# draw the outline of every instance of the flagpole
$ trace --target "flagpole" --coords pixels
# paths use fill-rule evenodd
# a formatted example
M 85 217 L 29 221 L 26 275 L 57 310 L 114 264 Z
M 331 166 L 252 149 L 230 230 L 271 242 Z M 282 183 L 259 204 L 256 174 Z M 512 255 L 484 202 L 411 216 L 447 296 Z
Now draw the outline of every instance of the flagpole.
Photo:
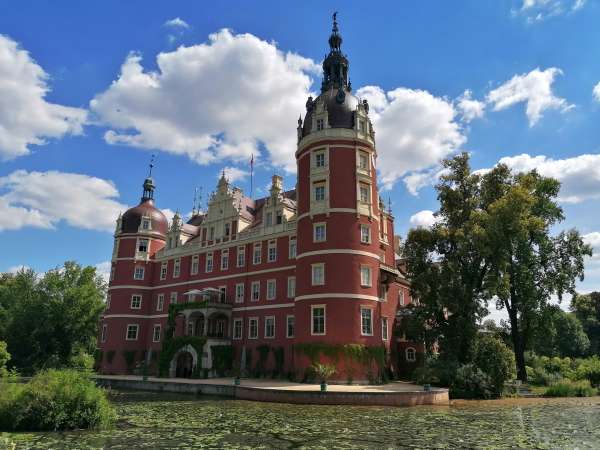
M 250 164 L 250 181 L 251 187 L 250 198 L 253 198 L 253 168 L 254 160 L 254 156 L 252 153 Z

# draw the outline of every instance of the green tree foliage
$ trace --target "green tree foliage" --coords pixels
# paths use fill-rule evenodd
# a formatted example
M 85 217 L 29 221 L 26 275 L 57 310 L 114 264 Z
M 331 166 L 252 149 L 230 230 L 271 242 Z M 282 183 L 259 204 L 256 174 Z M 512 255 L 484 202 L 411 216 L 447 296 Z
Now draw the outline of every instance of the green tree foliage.
M 600 292 L 593 292 L 586 295 L 575 294 L 572 298 L 570 308 L 582 324 L 584 330 L 590 342 L 589 352 L 594 355 L 600 355 Z
M 92 354 L 96 344 L 97 326 L 100 315 L 104 307 L 103 301 L 106 285 L 93 266 L 83 267 L 73 262 L 66 262 L 63 267 L 48 271 L 39 279 L 33 271 L 22 271 L 14 275 L 4 275 L 0 280 L 0 302 L 5 312 L 7 319 L 1 330 L 0 340 L 5 340 L 12 356 L 11 363 L 19 370 L 26 374 L 46 368 L 67 367 L 75 360 L 79 366 L 82 353 Z
M 560 187 L 559 181 L 541 176 L 534 171 L 523 174 L 513 174 L 507 166 L 499 165 L 484 174 L 472 173 L 468 155 L 464 153 L 444 162 L 445 172 L 436 188 L 440 205 L 436 223 L 429 229 L 411 230 L 404 247 L 407 274 L 411 280 L 412 295 L 421 302 L 413 311 L 411 322 L 415 322 L 429 347 L 437 340 L 443 358 L 465 364 L 473 361 L 478 321 L 487 314 L 487 301 L 496 298 L 496 307 L 508 311 L 511 339 L 519 378 L 526 382 L 524 353 L 535 331 L 540 312 L 547 304 L 552 294 L 561 297 L 566 292 L 574 292 L 575 280 L 583 278 L 584 257 L 591 254 L 591 248 L 584 244 L 578 232 L 573 230 L 552 237 L 550 229 L 565 218 L 556 201 Z
M 515 373 L 515 361 L 513 352 L 502 340 L 492 335 L 485 334 L 478 337 L 477 341 L 474 364 L 490 378 L 490 384 L 491 390 L 494 396 L 501 396 L 506 382 L 514 377 Z
M 589 349 L 590 343 L 581 323 L 575 315 L 566 312 L 556 305 L 551 305 L 544 308 L 539 317 L 538 322 L 532 344 L 532 348 L 535 353 L 543 356 L 578 357 L 584 356 Z
M 2 341 L 0 341 L 0 377 L 6 376 L 7 372 L 7 364 L 11 357 L 9 352 L 7 350 L 7 346 L 6 342 Z

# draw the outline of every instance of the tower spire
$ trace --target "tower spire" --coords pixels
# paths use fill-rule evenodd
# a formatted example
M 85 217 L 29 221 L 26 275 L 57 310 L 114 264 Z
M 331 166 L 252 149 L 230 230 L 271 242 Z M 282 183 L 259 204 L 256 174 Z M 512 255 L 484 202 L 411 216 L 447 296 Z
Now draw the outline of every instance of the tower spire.
M 343 40 L 339 30 L 337 19 L 337 12 L 333 12 L 333 20 L 332 31 L 328 41 L 330 50 L 323 63 L 323 74 L 322 93 L 332 88 L 339 89 L 345 89 L 349 90 L 348 75 L 348 68 L 349 64 L 348 60 L 341 50 Z
M 152 172 L 154 165 L 155 157 L 153 153 L 150 161 L 148 177 L 145 180 L 143 184 L 143 195 L 141 201 L 144 202 L 151 200 L 153 200 L 153 195 L 155 187 L 154 182 L 152 178 Z

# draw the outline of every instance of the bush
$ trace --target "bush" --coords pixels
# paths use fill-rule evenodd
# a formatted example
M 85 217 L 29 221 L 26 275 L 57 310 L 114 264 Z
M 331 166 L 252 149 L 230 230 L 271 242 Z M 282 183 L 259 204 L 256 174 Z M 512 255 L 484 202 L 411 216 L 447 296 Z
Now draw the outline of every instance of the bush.
M 100 428 L 107 428 L 114 422 L 116 415 L 114 408 L 110 405 L 105 391 L 97 386 L 88 376 L 74 370 L 50 370 L 38 373 L 28 384 L 18 384 L 6 379 L 0 382 L 0 429 L 20 431 L 47 431 Z
M 596 387 L 600 387 L 600 358 L 593 356 L 595 357 L 579 360 L 579 364 L 575 371 L 575 377 L 580 380 L 585 379 L 589 380 L 592 386 Z
M 544 395 L 548 397 L 589 397 L 596 394 L 596 389 L 592 388 L 588 380 L 573 382 L 574 381 L 565 380 L 565 381 L 557 383 L 551 386 L 545 391 Z
M 7 364 L 10 359 L 10 355 L 8 351 L 7 350 L 7 346 L 6 342 L 2 341 L 0 341 L 0 377 L 7 375 Z
M 480 398 L 487 399 L 493 397 L 495 393 L 494 384 L 490 376 L 485 373 L 473 364 L 467 364 L 459 367 L 456 372 L 454 380 L 450 386 L 450 396 L 453 398 L 462 398 L 469 399 Z
M 495 336 L 487 335 L 483 335 L 478 338 L 476 343 L 474 363 L 479 369 L 489 377 L 491 381 L 491 385 L 494 395 L 499 396 L 502 394 L 505 382 L 511 379 L 515 374 L 515 360 L 513 352 L 505 343 Z
M 87 371 L 91 371 L 93 369 L 95 361 L 94 356 L 91 355 L 83 351 L 80 351 L 71 356 L 69 363 L 69 367 L 75 369 Z

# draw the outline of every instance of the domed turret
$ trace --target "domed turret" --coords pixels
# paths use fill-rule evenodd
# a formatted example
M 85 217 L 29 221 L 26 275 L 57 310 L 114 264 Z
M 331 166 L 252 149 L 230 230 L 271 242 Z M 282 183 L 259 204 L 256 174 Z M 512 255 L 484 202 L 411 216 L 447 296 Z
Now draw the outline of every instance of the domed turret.
M 150 165 L 150 173 L 143 183 L 143 195 L 141 199 L 140 204 L 126 211 L 121 218 L 121 232 L 126 233 L 134 233 L 143 232 L 160 234 L 164 236 L 168 231 L 168 220 L 161 210 L 155 207 L 153 198 L 155 186 L 151 176 L 152 164 Z

